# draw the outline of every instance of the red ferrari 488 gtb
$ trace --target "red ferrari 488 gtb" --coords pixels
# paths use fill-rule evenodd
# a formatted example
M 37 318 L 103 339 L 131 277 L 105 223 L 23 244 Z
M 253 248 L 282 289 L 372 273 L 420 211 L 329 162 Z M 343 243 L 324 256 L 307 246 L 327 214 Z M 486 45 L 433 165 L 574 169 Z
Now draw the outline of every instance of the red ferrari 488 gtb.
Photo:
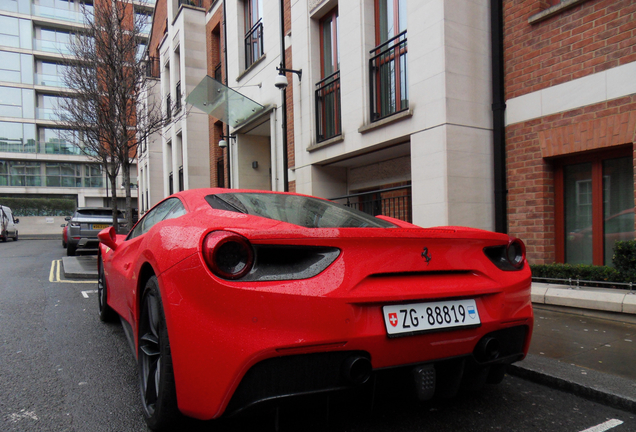
M 157 204 L 125 235 L 117 235 L 113 227 L 100 231 L 99 276 L 99 316 L 104 321 L 119 316 L 135 350 L 138 361 L 143 410 L 151 429 L 165 429 L 184 415 L 206 420 L 231 415 L 265 402 L 296 396 L 350 389 L 382 376 L 383 372 L 402 373 L 419 399 L 453 395 L 462 385 L 501 381 L 506 365 L 525 358 L 534 324 L 530 295 L 531 274 L 522 241 L 502 234 L 460 227 L 423 228 L 383 216 L 376 217 L 321 199 L 297 194 L 225 189 L 199 189 L 177 193 Z

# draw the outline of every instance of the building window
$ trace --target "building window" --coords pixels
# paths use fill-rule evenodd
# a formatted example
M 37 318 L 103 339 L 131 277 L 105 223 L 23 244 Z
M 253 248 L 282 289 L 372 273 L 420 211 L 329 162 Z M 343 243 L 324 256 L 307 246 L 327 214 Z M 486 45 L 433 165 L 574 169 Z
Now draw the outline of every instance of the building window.
M 262 0 L 246 0 L 244 9 L 245 13 L 245 18 L 244 16 L 246 34 L 245 35 L 245 69 L 247 69 L 264 54 L 263 47 Z
M 0 122 L 0 152 L 37 153 L 36 137 L 36 129 L 35 124 L 6 122 Z
M 376 48 L 370 51 L 371 111 L 371 121 L 375 121 L 401 111 L 408 109 L 407 62 L 406 0 L 376 0 L 375 6 L 376 26 Z
M 338 38 L 339 28 L 338 11 L 336 7 L 324 17 L 320 22 L 321 79 L 316 85 L 316 117 L 317 143 L 326 140 L 341 134 L 340 95 L 339 62 L 339 43 Z
M 633 158 L 630 148 L 623 151 L 615 151 L 599 155 L 587 156 L 559 163 L 556 170 L 556 187 L 557 261 L 574 264 L 612 265 L 613 248 L 616 241 L 634 239 L 634 177 Z

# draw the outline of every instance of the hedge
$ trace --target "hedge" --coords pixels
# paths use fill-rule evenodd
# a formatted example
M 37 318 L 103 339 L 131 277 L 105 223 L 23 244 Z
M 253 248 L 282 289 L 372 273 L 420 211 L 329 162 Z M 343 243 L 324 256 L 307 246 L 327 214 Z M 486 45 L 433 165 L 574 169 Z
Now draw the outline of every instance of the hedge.
M 12 209 L 13 214 L 17 217 L 32 216 L 68 216 L 72 215 L 76 207 L 76 201 L 71 199 L 49 198 L 16 198 L 0 197 L 0 205 L 6 206 Z
M 598 266 L 583 264 L 563 264 L 531 265 L 532 276 L 538 278 L 565 279 L 579 280 L 581 285 L 588 286 L 595 285 L 586 281 L 610 282 L 627 283 L 632 282 L 636 283 L 636 240 L 630 240 L 628 241 L 616 241 L 614 248 L 613 263 L 615 267 L 605 266 Z M 627 288 L 624 286 L 615 286 L 619 288 Z

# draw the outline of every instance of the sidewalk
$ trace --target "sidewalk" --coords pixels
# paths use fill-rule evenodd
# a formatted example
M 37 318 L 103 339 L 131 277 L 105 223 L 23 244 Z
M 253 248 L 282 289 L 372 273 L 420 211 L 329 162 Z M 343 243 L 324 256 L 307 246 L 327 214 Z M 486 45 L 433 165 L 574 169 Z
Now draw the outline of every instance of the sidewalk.
M 522 361 L 514 364 L 507 370 L 511 374 L 562 390 L 621 409 L 636 412 L 636 304 L 636 293 L 631 293 L 627 290 L 618 290 L 591 288 L 580 288 L 539 283 L 532 283 L 532 298 L 535 311 L 535 322 L 533 336 L 528 356 Z
M 532 341 L 527 359 L 509 366 L 508 373 L 615 407 L 636 413 L 636 293 L 631 293 L 627 290 L 618 290 L 587 288 L 571 288 L 566 286 L 537 283 L 532 283 L 532 299 L 535 309 L 535 323 Z M 85 255 L 74 257 L 63 257 L 64 276 L 69 279 L 97 279 L 96 255 Z

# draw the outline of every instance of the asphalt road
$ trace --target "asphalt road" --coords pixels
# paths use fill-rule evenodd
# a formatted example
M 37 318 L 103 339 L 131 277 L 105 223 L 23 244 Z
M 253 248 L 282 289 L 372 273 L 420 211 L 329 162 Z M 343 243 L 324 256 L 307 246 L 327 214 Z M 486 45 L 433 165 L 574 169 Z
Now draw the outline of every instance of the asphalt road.
M 50 282 L 52 264 L 65 255 L 59 240 L 22 241 L 0 243 L 0 419 L 0 431 L 147 431 L 140 410 L 135 361 L 119 324 L 101 324 L 96 312 L 95 284 L 66 281 L 57 282 L 55 271 Z M 479 432 L 483 431 L 610 432 L 636 431 L 636 414 L 618 410 L 508 375 L 501 385 L 487 387 L 479 393 L 468 394 L 449 400 L 419 404 L 396 389 L 379 389 L 373 402 L 367 393 L 302 401 L 297 406 L 281 409 L 277 416 L 271 411 L 244 419 L 232 419 L 210 422 L 190 422 L 181 430 L 252 431 L 306 431 L 462 431 Z

